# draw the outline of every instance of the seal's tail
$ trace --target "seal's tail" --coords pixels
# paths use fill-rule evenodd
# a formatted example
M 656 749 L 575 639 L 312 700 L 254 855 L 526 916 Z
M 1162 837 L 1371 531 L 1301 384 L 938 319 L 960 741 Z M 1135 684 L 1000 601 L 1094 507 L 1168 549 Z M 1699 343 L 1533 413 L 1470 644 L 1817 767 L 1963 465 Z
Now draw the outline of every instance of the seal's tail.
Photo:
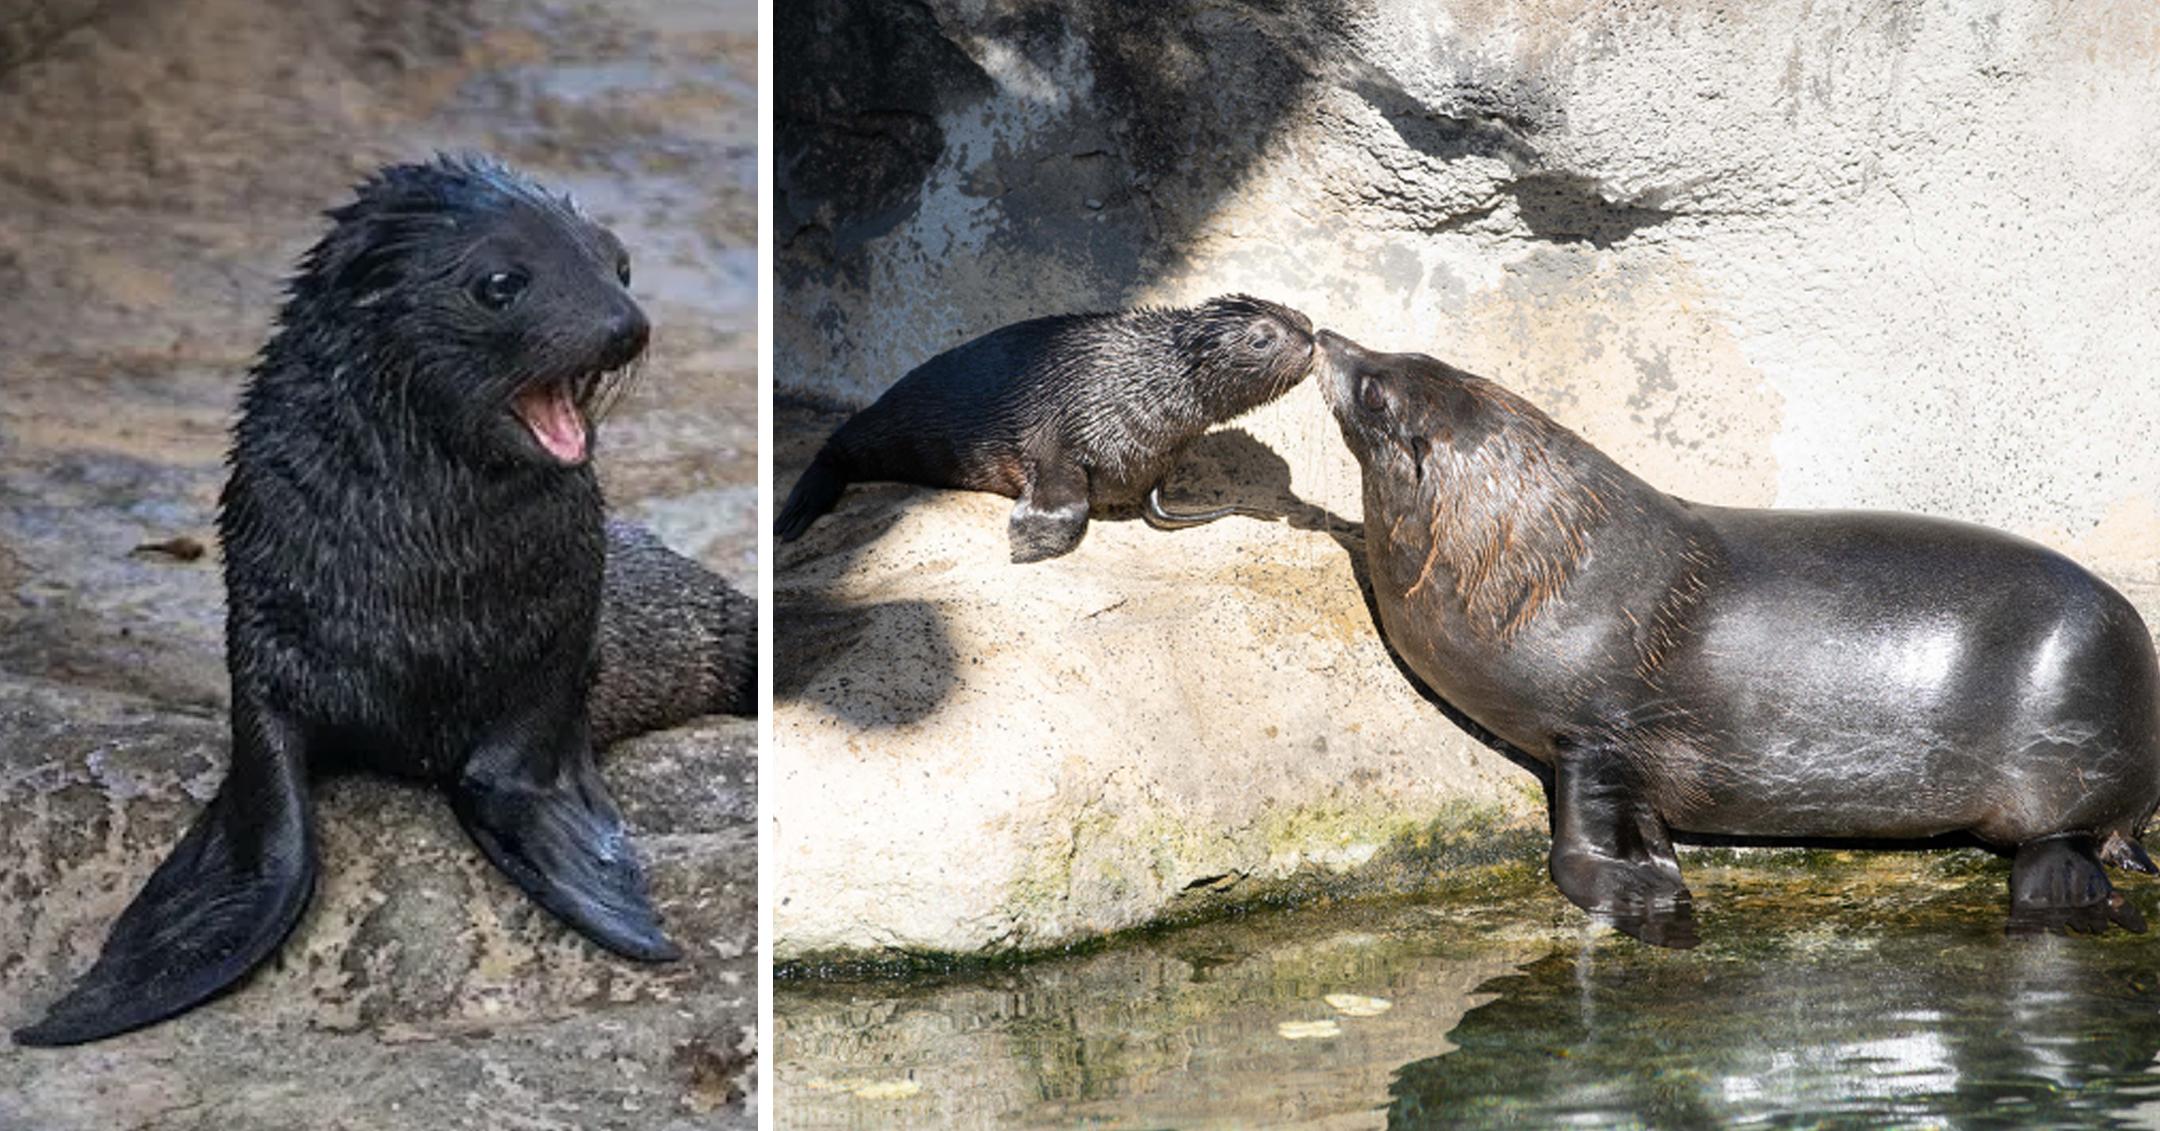
M 172 1017 L 230 988 L 277 947 L 294 926 L 312 894 L 316 874 L 314 826 L 303 770 L 296 752 L 281 753 L 248 744 L 265 740 L 242 732 L 247 720 L 236 711 L 234 766 L 214 799 L 116 922 L 97 961 L 39 1023 L 14 1032 L 16 1043 L 31 1046 L 71 1045 L 108 1037 Z
M 849 480 L 828 450 L 822 450 L 796 483 L 781 510 L 775 524 L 775 532 L 781 541 L 793 541 L 805 531 L 815 519 L 830 510 L 836 503 Z

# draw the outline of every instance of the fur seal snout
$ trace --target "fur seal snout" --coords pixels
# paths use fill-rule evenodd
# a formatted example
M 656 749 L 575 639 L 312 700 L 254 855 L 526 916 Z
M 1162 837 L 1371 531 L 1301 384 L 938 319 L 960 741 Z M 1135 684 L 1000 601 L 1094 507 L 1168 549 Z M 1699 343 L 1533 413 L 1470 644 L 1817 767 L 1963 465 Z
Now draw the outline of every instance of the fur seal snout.
M 2112 888 L 2100 865 L 2153 872 L 2138 839 L 2160 803 L 2160 661 L 2138 612 L 2116 590 L 2060 554 L 2022 538 L 1971 524 L 1907 514 L 1740 509 L 1696 504 L 1658 491 L 1506 389 L 1420 354 L 1381 354 L 1323 331 L 1318 380 L 1362 472 L 1367 562 L 1384 635 L 1422 681 L 1481 726 L 1552 769 L 1552 879 L 1572 901 L 1653 944 L 1692 946 L 1696 929 L 1668 831 L 1783 838 L 1922 839 L 1961 831 L 2012 851 L 2012 929 L 2144 930 L 2143 916 Z
M 1016 499 L 1008 528 L 1013 562 L 1032 562 L 1067 553 L 1080 542 L 1092 507 L 1140 506 L 1151 524 L 1167 528 L 1196 525 L 1234 514 L 1279 518 L 1237 506 L 1196 513 L 1171 512 L 1162 503 L 1159 489 L 1185 447 L 1213 426 L 1278 398 L 1304 378 L 1315 357 L 1311 322 L 1295 309 L 1234 294 L 1182 309 L 1151 308 L 1040 318 L 1007 325 L 932 358 L 915 368 L 833 434 L 795 485 L 774 525 L 781 540 L 792 541 L 835 504 L 848 482 L 882 480 L 990 492 Z
M 317 847 L 308 782 L 315 775 L 356 768 L 422 780 L 444 791 L 473 841 L 534 900 L 600 945 L 637 960 L 672 959 L 628 832 L 594 764 L 595 727 L 609 740 L 716 710 L 747 710 L 754 665 L 754 604 L 635 527 L 607 525 L 590 461 L 596 423 L 648 341 L 647 319 L 628 291 L 629 263 L 620 241 L 562 199 L 492 161 L 448 158 L 385 169 L 364 183 L 305 257 L 242 397 L 219 514 L 227 592 L 226 655 L 231 684 L 231 766 L 216 796 L 113 926 L 97 962 L 19 1043 L 48 1046 L 96 1039 L 173 1016 L 228 988 L 275 949 L 296 923 L 315 886 Z

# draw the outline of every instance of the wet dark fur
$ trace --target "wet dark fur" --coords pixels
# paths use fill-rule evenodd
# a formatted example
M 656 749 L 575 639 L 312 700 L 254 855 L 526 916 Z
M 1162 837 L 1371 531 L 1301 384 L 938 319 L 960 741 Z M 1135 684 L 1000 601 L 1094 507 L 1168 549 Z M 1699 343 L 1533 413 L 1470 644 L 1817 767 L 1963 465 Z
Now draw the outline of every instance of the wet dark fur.
M 538 446 L 509 408 L 515 392 L 555 382 L 589 414 L 646 344 L 646 320 L 629 294 L 622 245 L 563 200 L 483 160 L 386 168 L 331 214 L 333 229 L 306 256 L 243 397 L 221 507 L 232 703 L 232 765 L 218 795 L 112 929 L 96 966 L 18 1042 L 55 1045 L 99 1038 L 176 1014 L 228 987 L 273 950 L 296 921 L 314 886 L 316 845 L 308 777 L 357 768 L 437 783 L 477 843 L 536 900 L 603 945 L 642 960 L 671 958 L 619 816 L 593 766 L 594 738 L 611 739 L 711 711 L 750 709 L 752 603 L 633 527 L 604 528 L 602 497 L 589 463 L 563 464 Z M 531 280 L 504 310 L 480 301 L 477 281 L 512 270 Z M 629 631 L 638 647 L 602 647 Z
M 1916 840 L 1957 832 L 2013 849 L 2013 929 L 2143 930 L 2143 917 L 2110 886 L 2099 865 L 2152 872 L 2138 839 L 2160 803 L 2160 664 L 2143 621 L 2123 596 L 2060 554 L 1995 530 L 1916 515 L 1707 507 L 1661 493 L 1506 389 L 1419 354 L 1380 354 L 1322 332 L 1318 379 L 1363 470 L 1367 559 L 1382 626 L 1394 648 L 1429 686 L 1479 725 L 1553 769 L 1553 879 L 1571 899 L 1652 943 L 1693 945 L 1694 919 L 1667 831 L 1749 837 Z
M 621 739 L 707 713 L 756 714 L 756 600 L 733 589 L 704 567 L 667 549 L 653 534 L 633 524 L 612 519 L 607 525 L 609 548 L 598 637 L 599 669 L 587 698 L 594 746 L 603 749 Z
M 1013 517 L 1014 561 L 1031 561 L 1069 551 L 1083 535 L 1089 508 L 1139 505 L 1163 481 L 1185 447 L 1213 426 L 1281 396 L 1304 377 L 1311 360 L 1311 322 L 1294 310 L 1245 296 L 1226 296 L 1195 307 L 1056 316 L 1010 324 L 932 358 L 905 375 L 872 405 L 855 414 L 828 440 L 791 493 L 774 526 L 782 540 L 793 540 L 835 503 L 848 482 L 893 481 L 991 492 L 1020 500 Z M 1148 509 L 1172 526 L 1199 518 L 1162 512 L 1158 503 Z

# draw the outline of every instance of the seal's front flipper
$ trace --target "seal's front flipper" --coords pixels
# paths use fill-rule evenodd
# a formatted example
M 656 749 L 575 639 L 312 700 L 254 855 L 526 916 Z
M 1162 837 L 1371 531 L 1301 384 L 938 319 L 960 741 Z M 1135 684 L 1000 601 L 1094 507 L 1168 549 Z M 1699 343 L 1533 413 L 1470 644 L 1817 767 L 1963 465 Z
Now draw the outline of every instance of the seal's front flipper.
M 1240 515 L 1267 521 L 1279 521 L 1282 516 L 1246 507 L 1231 505 L 1198 512 L 1176 511 L 1170 509 L 1161 501 L 1162 482 L 1158 481 L 1146 494 L 1142 508 L 1143 517 L 1154 529 L 1173 530 L 1195 527 L 1236 515 Z
M 1031 464 L 1032 475 L 1010 515 L 1009 530 L 1012 563 L 1025 564 L 1063 555 L 1077 546 L 1086 532 L 1089 515 L 1089 490 L 1085 469 L 1069 459 L 1038 460 Z
M 2147 929 L 2142 915 L 2108 882 L 2088 838 L 2074 833 L 2027 842 L 2018 847 L 2011 877 L 2012 908 L 2007 930 L 2011 934 L 2054 932 L 2104 933 L 2111 924 L 2139 934 Z
M 603 947 L 630 958 L 653 962 L 677 959 L 681 951 L 665 938 L 647 893 L 644 875 L 618 811 L 595 770 L 583 725 L 578 725 L 575 740 L 562 754 L 531 753 L 515 745 L 494 745 L 475 754 L 451 789 L 452 807 L 471 837 L 495 864 L 540 905 Z
M 276 948 L 296 923 L 311 896 L 316 872 L 313 820 L 306 788 L 305 763 L 296 727 L 288 719 L 238 704 L 234 709 L 232 766 L 218 793 L 113 926 L 97 961 L 39 1023 L 14 1033 L 17 1044 L 36 1046 L 68 1045 L 104 1038 L 172 1017 L 231 987 Z
M 1687 950 L 1698 943 L 1690 894 L 1682 880 L 1666 826 L 1639 789 L 1626 751 L 1610 745 L 1563 745 L 1554 766 L 1554 836 L 1549 865 L 1555 884 L 1579 908 L 1610 919 L 1618 929 L 1651 945 Z

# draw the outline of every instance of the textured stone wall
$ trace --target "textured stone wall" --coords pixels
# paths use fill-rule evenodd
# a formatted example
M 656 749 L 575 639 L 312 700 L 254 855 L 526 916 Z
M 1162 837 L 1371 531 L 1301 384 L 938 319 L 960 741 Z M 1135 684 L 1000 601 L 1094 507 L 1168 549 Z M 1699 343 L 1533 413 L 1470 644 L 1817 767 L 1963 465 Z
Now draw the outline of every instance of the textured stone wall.
M 2160 10 L 2144 3 L 1542 2 L 887 4 L 816 1 L 779 10 L 776 373 L 781 393 L 840 407 L 865 403 L 918 361 L 1002 323 L 1039 314 L 1254 291 L 1376 347 L 1427 351 L 1516 388 L 1663 489 L 1719 504 L 1915 509 L 2001 526 L 2071 551 L 2160 620 L 2160 403 L 2150 359 L 2159 343 Z M 1535 780 L 1445 723 L 1386 659 L 1355 586 L 1356 474 L 1315 391 L 1305 386 L 1198 462 L 1186 492 L 1311 506 L 1326 516 L 1303 527 L 1240 523 L 1170 535 L 1102 522 L 1073 557 L 1042 568 L 1002 564 L 1002 502 L 895 488 L 863 489 L 780 559 L 779 946 L 787 954 L 1048 945 L 1177 913 L 1197 892 L 1254 898 L 1296 883 L 1411 882 L 1451 858 L 1417 854 L 1433 815 L 1460 810 L 1537 825 Z M 837 416 L 795 413 L 780 420 L 781 492 Z
M 0 0 L 0 70 L 4 70 L 28 59 L 63 34 L 91 19 L 105 6 L 105 0 Z

